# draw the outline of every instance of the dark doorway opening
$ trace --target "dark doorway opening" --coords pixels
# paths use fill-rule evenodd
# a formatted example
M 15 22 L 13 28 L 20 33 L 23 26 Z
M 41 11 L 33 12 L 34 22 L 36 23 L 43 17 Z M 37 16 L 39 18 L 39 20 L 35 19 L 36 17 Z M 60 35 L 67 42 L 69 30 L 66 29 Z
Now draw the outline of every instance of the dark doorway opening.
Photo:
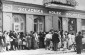
M 58 28 L 60 32 L 62 29 L 62 17 L 59 17 L 58 24 Z

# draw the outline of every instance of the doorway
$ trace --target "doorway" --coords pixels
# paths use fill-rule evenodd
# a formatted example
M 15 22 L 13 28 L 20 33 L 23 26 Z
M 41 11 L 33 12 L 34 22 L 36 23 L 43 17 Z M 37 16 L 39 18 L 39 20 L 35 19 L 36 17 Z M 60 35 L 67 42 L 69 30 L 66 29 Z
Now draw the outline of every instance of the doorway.
M 59 17 L 58 22 L 58 28 L 60 32 L 62 29 L 62 17 Z
M 34 18 L 34 32 L 39 32 L 37 33 L 41 32 L 44 32 L 45 30 L 45 16 L 37 15 L 35 15 Z

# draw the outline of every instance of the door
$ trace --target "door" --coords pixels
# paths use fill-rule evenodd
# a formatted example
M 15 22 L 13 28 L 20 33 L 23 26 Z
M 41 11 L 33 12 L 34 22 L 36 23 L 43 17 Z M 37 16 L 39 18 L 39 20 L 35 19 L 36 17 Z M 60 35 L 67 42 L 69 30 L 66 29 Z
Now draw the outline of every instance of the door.
M 40 33 L 38 32 L 43 32 L 44 30 L 44 16 L 34 16 L 34 31 Z

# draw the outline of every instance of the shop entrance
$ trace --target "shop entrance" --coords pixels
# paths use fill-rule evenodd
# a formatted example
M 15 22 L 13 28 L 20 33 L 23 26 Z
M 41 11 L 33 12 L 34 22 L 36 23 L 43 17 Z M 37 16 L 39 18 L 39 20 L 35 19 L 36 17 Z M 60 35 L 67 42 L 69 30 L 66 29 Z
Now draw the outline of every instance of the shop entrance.
M 62 28 L 62 17 L 59 17 L 58 22 L 58 28 L 61 32 Z
M 34 18 L 34 31 L 39 33 L 40 32 L 44 32 L 45 30 L 45 16 L 35 15 Z

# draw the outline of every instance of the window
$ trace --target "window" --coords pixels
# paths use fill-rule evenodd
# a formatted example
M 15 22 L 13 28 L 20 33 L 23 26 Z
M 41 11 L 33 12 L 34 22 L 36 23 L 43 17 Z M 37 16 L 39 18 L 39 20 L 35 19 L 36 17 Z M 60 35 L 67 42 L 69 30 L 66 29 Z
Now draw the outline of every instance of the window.
M 85 19 L 82 19 L 82 26 L 85 26 Z
M 13 23 L 19 23 L 20 25 L 20 31 L 23 32 L 25 31 L 25 20 L 26 16 L 23 14 L 13 14 Z
M 34 31 L 36 32 L 40 32 L 41 30 L 41 32 L 45 31 L 45 27 L 44 29 L 45 23 L 45 18 L 46 17 L 42 16 L 38 15 L 40 16 L 36 15 L 34 17 Z

